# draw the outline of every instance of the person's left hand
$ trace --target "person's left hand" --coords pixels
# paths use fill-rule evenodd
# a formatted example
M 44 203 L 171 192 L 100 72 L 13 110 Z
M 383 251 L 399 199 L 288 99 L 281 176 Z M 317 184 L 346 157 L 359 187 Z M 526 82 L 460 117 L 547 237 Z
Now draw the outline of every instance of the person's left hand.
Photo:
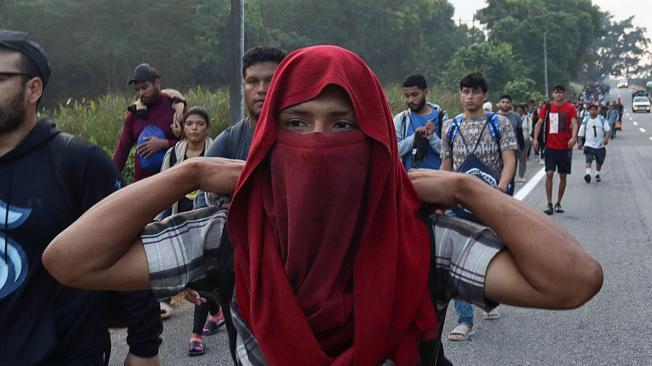
M 128 353 L 127 357 L 126 357 L 124 362 L 124 366 L 160 366 L 160 360 L 158 355 L 152 357 L 146 358 L 141 357 L 133 355 L 132 353 Z
M 608 137 L 607 139 L 606 137 L 604 140 L 604 145 L 607 145 L 609 141 Z
M 572 137 L 568 142 L 568 148 L 571 149 L 574 147 L 577 142 L 576 138 L 574 137 Z
M 428 121 L 425 125 L 426 131 L 427 131 L 426 136 L 429 137 L 433 135 L 435 131 L 435 126 L 433 122 L 432 121 Z
M 136 152 L 139 155 L 146 158 L 159 151 L 169 146 L 167 140 L 152 136 L 144 137 L 145 142 L 137 146 Z
M 408 174 L 417 193 L 420 200 L 426 203 L 433 204 L 436 208 L 443 209 L 452 207 L 457 204 L 455 196 L 457 190 L 460 186 L 460 179 L 467 177 L 463 174 L 445 171 L 429 169 L 411 169 Z

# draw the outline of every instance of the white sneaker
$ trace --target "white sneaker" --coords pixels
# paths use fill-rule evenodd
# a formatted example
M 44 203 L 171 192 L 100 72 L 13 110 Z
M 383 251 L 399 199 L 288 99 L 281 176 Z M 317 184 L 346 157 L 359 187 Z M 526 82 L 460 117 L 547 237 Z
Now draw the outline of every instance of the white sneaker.
M 499 318 L 500 318 L 500 313 L 498 310 L 498 308 L 494 308 L 489 312 L 483 312 L 481 317 L 482 317 L 483 320 L 495 320 Z

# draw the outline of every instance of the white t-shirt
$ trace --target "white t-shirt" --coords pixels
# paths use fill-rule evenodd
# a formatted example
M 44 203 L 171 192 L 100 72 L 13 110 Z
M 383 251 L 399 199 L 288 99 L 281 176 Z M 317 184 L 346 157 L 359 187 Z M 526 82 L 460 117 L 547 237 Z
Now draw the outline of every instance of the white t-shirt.
M 581 126 L 577 135 L 585 137 L 585 146 L 597 149 L 604 147 L 604 140 L 606 135 L 610 132 L 610 128 L 609 123 L 600 116 L 598 116 L 594 119 L 590 118 L 585 119 Z

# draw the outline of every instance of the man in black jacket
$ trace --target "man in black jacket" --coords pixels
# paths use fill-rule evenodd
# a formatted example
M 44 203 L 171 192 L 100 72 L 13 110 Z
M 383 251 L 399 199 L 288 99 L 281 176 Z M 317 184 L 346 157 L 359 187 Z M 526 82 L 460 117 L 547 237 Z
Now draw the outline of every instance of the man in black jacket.
M 21 32 L 0 30 L 0 310 L 0 344 L 2 348 L 1 365 L 108 365 L 111 347 L 108 329 L 111 298 L 123 308 L 129 328 L 128 342 L 130 349 L 125 365 L 158 365 L 158 350 L 162 328 L 158 305 L 151 292 L 114 293 L 73 289 L 59 284 L 43 267 L 41 260 L 42 252 L 51 240 L 94 204 L 122 186 L 121 178 L 111 161 L 99 148 L 61 132 L 48 120 L 37 120 L 36 109 L 50 75 L 47 57 L 42 48 Z

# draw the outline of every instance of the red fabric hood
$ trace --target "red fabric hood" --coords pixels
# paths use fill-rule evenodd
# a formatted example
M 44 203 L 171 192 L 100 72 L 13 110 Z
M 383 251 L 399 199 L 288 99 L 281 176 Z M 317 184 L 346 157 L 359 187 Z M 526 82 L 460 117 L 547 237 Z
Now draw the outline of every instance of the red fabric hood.
M 418 360 L 417 341 L 434 337 L 436 326 L 434 308 L 428 295 L 427 284 L 430 261 L 430 249 L 427 229 L 419 215 L 420 202 L 398 157 L 396 138 L 389 107 L 381 86 L 374 74 L 358 56 L 351 52 L 335 46 L 315 46 L 293 52 L 280 64 L 273 78 L 254 136 L 248 159 L 238 182 L 229 214 L 228 227 L 234 248 L 237 302 L 241 315 L 256 337 L 267 362 L 271 365 L 295 364 L 300 365 L 376 365 L 388 358 L 400 365 L 414 365 Z M 364 179 L 365 186 L 355 193 L 363 208 L 355 212 L 361 214 L 346 252 L 349 257 L 337 264 L 340 268 L 322 267 L 326 277 L 335 273 L 352 283 L 347 293 L 333 295 L 322 308 L 314 303 L 307 310 L 306 299 L 322 299 L 314 294 L 322 289 L 314 285 L 298 289 L 294 272 L 288 269 L 285 238 L 302 234 L 278 235 L 287 231 L 286 220 L 279 220 L 279 215 L 285 215 L 285 202 L 271 186 L 289 170 L 270 170 L 270 156 L 277 153 L 273 148 L 278 142 L 277 117 L 282 109 L 315 99 L 327 85 L 337 85 L 348 94 L 354 107 L 359 129 L 368 140 L 368 164 Z M 353 323 L 339 325 L 343 319 L 333 309 L 346 313 L 346 306 L 352 306 Z M 334 332 L 338 341 L 349 340 L 344 349 L 330 346 Z M 324 334 L 322 327 L 330 322 L 337 327 Z M 304 236 L 312 239 L 315 229 L 305 228 Z M 318 229 L 336 232 L 337 226 Z M 313 320 L 313 313 L 320 313 L 319 322 Z M 333 136 L 326 136 L 318 141 L 337 139 Z M 343 267 L 352 265 L 352 270 Z

